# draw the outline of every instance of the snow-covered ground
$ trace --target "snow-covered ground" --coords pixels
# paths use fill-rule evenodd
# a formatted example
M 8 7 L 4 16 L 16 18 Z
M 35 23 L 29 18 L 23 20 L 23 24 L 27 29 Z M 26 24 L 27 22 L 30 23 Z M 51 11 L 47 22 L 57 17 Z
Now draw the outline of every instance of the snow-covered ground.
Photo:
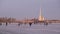
M 58 23 L 54 24 L 50 24 L 46 26 L 42 24 L 32 24 L 31 28 L 28 24 L 24 25 L 24 24 L 19 26 L 16 24 L 8 24 L 8 26 L 4 26 L 6 25 L 4 23 L 1 27 L 0 25 L 0 34 L 60 34 L 60 24 L 56 24 Z

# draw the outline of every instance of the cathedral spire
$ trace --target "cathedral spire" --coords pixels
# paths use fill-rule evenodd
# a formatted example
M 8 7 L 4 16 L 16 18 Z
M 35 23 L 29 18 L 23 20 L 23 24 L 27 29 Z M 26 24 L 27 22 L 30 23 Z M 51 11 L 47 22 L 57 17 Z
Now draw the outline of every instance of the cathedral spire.
M 40 8 L 40 10 L 39 21 L 43 21 L 44 19 L 44 17 L 42 15 L 42 8 Z
M 40 8 L 40 16 L 42 16 L 42 8 Z

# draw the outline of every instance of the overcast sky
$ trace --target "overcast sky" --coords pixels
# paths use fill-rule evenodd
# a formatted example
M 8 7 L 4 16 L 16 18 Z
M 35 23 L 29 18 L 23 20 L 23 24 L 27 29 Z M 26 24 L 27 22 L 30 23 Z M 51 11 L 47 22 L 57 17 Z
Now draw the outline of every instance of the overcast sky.
M 42 8 L 42 12 L 44 17 L 47 19 L 60 19 L 60 0 L 0 0 L 0 17 L 6 17 L 4 16 L 9 17 L 13 17 L 19 19 L 24 19 L 25 17 L 32 18 L 38 18 L 40 10 L 40 8 Z

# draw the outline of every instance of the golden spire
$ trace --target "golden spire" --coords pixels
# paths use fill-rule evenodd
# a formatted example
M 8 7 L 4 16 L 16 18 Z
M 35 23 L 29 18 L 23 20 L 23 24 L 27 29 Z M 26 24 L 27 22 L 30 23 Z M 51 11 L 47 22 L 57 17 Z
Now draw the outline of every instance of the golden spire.
M 44 19 L 44 17 L 42 15 L 42 9 L 40 7 L 40 10 L 39 21 L 43 21 Z
M 41 13 L 42 9 L 40 7 L 40 16 L 42 16 L 42 11 Z

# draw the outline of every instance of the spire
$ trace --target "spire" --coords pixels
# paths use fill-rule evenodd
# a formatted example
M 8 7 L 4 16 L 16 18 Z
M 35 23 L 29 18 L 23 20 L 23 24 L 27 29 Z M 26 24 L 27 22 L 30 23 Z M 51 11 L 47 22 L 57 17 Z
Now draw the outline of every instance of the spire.
M 42 16 L 42 9 L 40 7 L 40 16 Z
M 42 15 L 42 9 L 40 7 L 40 10 L 39 21 L 43 21 L 44 19 L 44 17 Z

